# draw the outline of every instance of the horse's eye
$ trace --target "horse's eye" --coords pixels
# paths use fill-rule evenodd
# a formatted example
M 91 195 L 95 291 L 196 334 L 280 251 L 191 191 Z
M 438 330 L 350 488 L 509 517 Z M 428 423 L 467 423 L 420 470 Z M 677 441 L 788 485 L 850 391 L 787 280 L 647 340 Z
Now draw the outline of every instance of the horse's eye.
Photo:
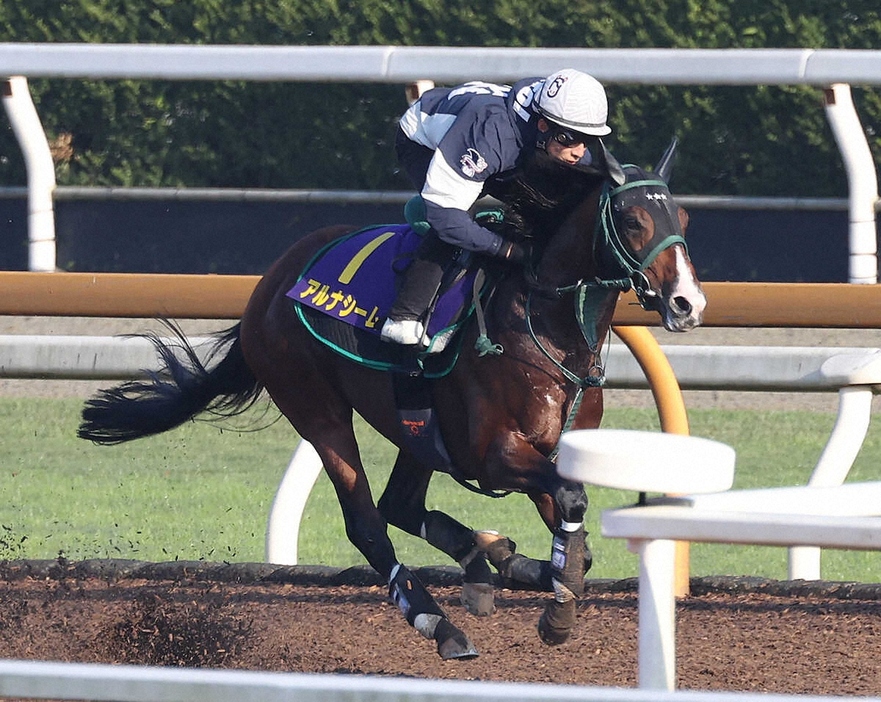
M 637 232 L 641 230 L 641 224 L 639 220 L 636 216 L 626 216 L 623 221 L 625 228 L 629 231 L 633 232 Z

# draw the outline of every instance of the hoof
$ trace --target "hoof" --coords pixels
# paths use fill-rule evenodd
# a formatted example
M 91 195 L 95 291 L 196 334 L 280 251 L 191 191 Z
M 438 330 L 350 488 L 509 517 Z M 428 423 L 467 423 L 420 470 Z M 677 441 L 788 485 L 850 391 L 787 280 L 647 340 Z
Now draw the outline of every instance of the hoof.
M 547 604 L 538 624 L 538 631 L 541 641 L 548 645 L 559 645 L 565 643 L 569 638 L 575 619 L 575 600 L 571 600 L 561 603 L 554 600 Z
M 477 616 L 488 616 L 494 613 L 495 609 L 494 602 L 494 589 L 491 584 L 483 583 L 474 583 L 464 582 L 461 594 L 461 603 L 470 614 Z
M 454 626 L 447 619 L 442 619 L 438 624 L 435 634 L 438 652 L 443 660 L 470 659 L 479 655 L 477 650 L 464 633 Z

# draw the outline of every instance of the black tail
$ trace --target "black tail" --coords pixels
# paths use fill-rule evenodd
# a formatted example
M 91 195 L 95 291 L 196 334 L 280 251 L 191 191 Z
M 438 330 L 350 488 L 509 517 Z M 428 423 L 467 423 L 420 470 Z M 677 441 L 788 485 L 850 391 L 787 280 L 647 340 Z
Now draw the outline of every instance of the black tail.
M 164 432 L 180 425 L 203 412 L 209 412 L 218 417 L 230 417 L 240 414 L 250 408 L 258 398 L 263 388 L 246 363 L 242 352 L 238 325 L 219 333 L 204 363 L 179 329 L 169 323 L 169 327 L 177 338 L 169 344 L 154 334 L 144 335 L 154 344 L 163 364 L 161 370 L 148 372 L 148 379 L 129 381 L 117 387 L 100 392 L 86 403 L 82 413 L 82 422 L 77 433 L 78 437 L 102 444 L 116 444 Z M 210 369 L 206 367 L 228 346 L 225 356 Z

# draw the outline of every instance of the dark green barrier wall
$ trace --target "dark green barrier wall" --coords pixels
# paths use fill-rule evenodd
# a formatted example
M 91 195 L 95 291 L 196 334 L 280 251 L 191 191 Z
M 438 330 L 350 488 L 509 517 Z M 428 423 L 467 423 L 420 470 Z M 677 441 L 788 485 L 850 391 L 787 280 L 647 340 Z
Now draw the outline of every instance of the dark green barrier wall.
M 260 274 L 297 238 L 321 226 L 344 223 L 360 226 L 400 221 L 400 206 L 278 204 L 274 203 L 125 202 L 60 201 L 56 210 L 58 266 L 64 270 L 91 272 Z M 692 210 L 688 237 L 690 252 L 702 280 L 780 282 L 848 282 L 847 213 L 839 212 L 718 211 Z M 0 269 L 27 270 L 26 208 L 23 200 L 0 200 Z

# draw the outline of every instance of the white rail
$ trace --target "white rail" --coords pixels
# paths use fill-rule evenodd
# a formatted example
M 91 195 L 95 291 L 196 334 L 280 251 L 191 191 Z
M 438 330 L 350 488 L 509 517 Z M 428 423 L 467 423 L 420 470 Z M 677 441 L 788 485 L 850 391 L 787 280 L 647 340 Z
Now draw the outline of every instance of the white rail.
M 8 77 L 2 99 L 23 149 L 34 152 L 25 156 L 29 168 L 29 184 L 32 204 L 31 270 L 54 269 L 54 224 L 48 240 L 48 218 L 42 204 L 55 190 L 54 172 L 48 180 L 30 171 L 48 148 L 38 116 L 30 111 L 25 78 L 224 80 L 414 83 L 424 79 L 445 83 L 474 79 L 508 81 L 531 75 L 546 75 L 565 65 L 587 71 L 606 83 L 726 85 L 800 84 L 827 87 L 826 112 L 844 159 L 850 188 L 850 283 L 871 283 L 877 281 L 877 270 L 874 211 L 878 200 L 877 176 L 867 141 L 852 100 L 849 85 L 881 85 L 881 51 L 824 49 L 618 49 L 354 46 L 257 46 L 0 43 L 0 76 Z M 47 241 L 52 241 L 52 254 L 46 254 Z
M 814 487 L 829 487 L 843 484 L 862 446 L 870 424 L 873 394 L 881 385 L 881 350 L 873 348 L 663 346 L 681 389 L 715 389 L 749 391 L 837 392 L 840 398 L 836 422 L 808 483 Z M 0 377 L 44 379 L 127 379 L 143 376 L 143 369 L 155 368 L 156 354 L 149 340 L 134 337 L 40 336 L 0 335 Z M 266 539 L 267 561 L 280 564 L 296 564 L 298 559 L 298 533 L 307 498 L 323 467 L 317 453 L 304 441 L 295 452 L 280 483 L 269 516 Z M 647 389 L 645 375 L 627 348 L 615 343 L 607 356 L 607 388 Z M 790 578 L 820 579 L 820 550 L 800 547 L 790 550 Z M 209 347 L 211 337 L 194 337 L 189 340 L 197 349 Z
M 0 76 L 52 77 L 86 79 L 234 80 L 408 83 L 423 79 L 446 83 L 474 79 L 509 81 L 532 75 L 547 75 L 565 65 L 585 71 L 606 82 L 654 85 L 740 85 L 797 84 L 826 86 L 838 83 L 881 85 L 881 50 L 803 49 L 597 49 L 510 47 L 308 46 L 178 45 L 27 43 L 0 43 Z
M 283 673 L 146 667 L 126 665 L 109 665 L 0 660 L 0 697 L 12 698 L 130 702 L 240 702 L 247 700 L 266 702 L 461 702 L 509 702 L 514 699 L 520 702 L 743 702 L 756 696 L 737 693 L 692 691 L 672 693 L 650 690 L 562 685 L 442 680 L 401 679 L 388 677 Z M 852 702 L 852 698 L 840 696 L 806 696 L 761 694 L 761 702 Z M 864 697 L 865 702 L 881 702 L 881 698 Z
M 881 363 L 881 349 L 865 347 L 715 346 L 675 345 L 661 347 L 673 368 L 681 389 L 690 390 L 725 389 L 729 390 L 811 392 L 833 391 L 856 380 L 865 385 L 881 384 L 874 369 L 877 362 Z M 140 377 L 143 369 L 155 367 L 157 358 L 151 343 L 143 337 L 59 335 L 14 335 L 0 335 L 0 378 L 91 380 L 98 379 L 123 379 Z M 616 343 L 611 346 L 605 359 L 608 388 L 645 390 L 648 386 L 644 373 L 625 345 Z M 870 376 L 863 379 L 828 363 L 834 357 L 849 359 Z M 197 349 L 212 344 L 212 337 L 194 336 L 187 339 Z M 162 339 L 172 345 L 175 339 Z

